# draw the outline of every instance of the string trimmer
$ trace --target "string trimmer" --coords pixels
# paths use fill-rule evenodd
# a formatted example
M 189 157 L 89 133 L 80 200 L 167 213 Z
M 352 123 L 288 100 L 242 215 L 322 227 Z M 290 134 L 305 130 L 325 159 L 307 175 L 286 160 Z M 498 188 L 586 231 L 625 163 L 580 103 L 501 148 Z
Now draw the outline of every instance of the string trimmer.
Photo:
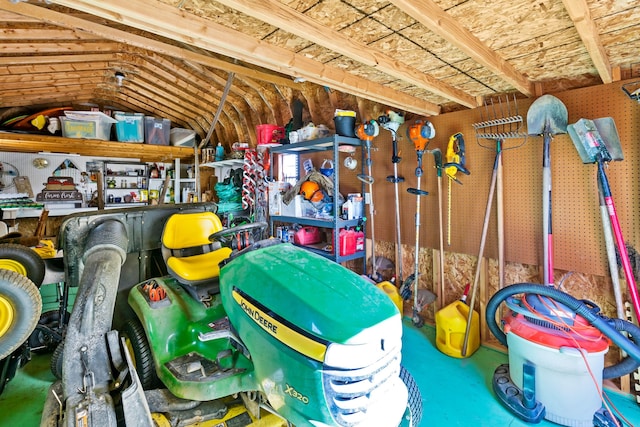
M 417 184 L 416 188 L 408 188 L 407 191 L 411 194 L 416 195 L 415 234 L 414 271 L 404 282 L 400 292 L 404 299 L 409 299 L 413 291 L 413 313 L 412 320 L 414 325 L 421 327 L 424 323 L 418 314 L 422 311 L 423 305 L 419 303 L 418 289 L 419 279 L 419 243 L 420 221 L 420 197 L 428 195 L 427 191 L 421 189 L 421 178 L 423 174 L 422 163 L 423 155 L 429 142 L 435 135 L 435 130 L 432 124 L 428 121 L 416 120 L 416 122 L 407 128 L 407 136 L 414 145 L 417 157 L 417 166 L 415 170 L 415 174 L 417 178 Z
M 376 241 L 375 236 L 374 217 L 375 211 L 373 199 L 373 185 L 374 179 L 372 173 L 371 146 L 372 141 L 379 133 L 379 124 L 374 120 L 370 120 L 360 124 L 357 128 L 356 133 L 358 138 L 363 141 L 366 152 L 366 156 L 365 163 L 367 167 L 367 174 L 358 174 L 357 178 L 361 181 L 369 186 L 369 217 L 367 220 L 370 222 L 372 247 L 372 256 L 371 254 L 372 268 L 371 278 L 376 282 L 382 281 L 377 271 L 377 266 L 375 254 L 376 249 L 375 246 Z
M 386 177 L 387 181 L 394 184 L 395 208 L 396 259 L 395 264 L 396 286 L 402 286 L 404 278 L 402 265 L 403 263 L 400 218 L 399 189 L 399 183 L 404 182 L 404 178 L 398 175 L 398 164 L 401 160 L 398 149 L 397 138 L 397 132 L 399 127 L 404 121 L 404 115 L 388 110 L 387 115 L 383 115 L 378 118 L 380 125 L 391 133 L 393 150 L 392 155 L 392 161 L 394 174 Z

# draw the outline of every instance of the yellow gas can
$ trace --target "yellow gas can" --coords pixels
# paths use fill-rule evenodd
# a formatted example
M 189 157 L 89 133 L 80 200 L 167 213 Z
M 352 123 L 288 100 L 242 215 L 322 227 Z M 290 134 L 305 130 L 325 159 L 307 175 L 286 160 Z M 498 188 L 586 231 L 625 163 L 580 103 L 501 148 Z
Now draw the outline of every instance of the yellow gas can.
M 403 315 L 403 302 L 402 298 L 399 293 L 397 287 L 392 283 L 388 281 L 384 281 L 376 284 L 377 287 L 385 292 L 394 303 L 398 309 L 401 315 Z
M 450 356 L 458 358 L 467 357 L 473 354 L 480 347 L 479 315 L 477 311 L 473 311 L 466 354 L 464 357 L 462 354 L 462 350 L 469 311 L 469 306 L 465 303 L 458 300 L 448 305 L 437 312 L 435 316 L 436 328 L 436 346 L 442 352 Z

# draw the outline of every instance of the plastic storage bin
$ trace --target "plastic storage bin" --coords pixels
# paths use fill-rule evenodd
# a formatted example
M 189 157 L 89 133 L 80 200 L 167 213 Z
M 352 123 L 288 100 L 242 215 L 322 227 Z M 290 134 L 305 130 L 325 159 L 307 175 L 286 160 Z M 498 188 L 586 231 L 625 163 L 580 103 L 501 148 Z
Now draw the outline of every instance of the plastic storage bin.
M 123 142 L 129 142 L 142 143 L 144 140 L 144 114 L 140 113 L 129 113 L 118 111 L 114 113 L 114 117 L 117 121 L 115 125 L 116 127 L 116 136 L 118 141 Z
M 174 128 L 170 130 L 170 141 L 171 145 L 176 146 L 184 146 L 193 147 L 195 143 L 195 136 L 196 134 L 194 130 L 182 128 Z
M 170 132 L 171 122 L 169 119 L 157 118 L 149 116 L 145 116 L 145 141 L 147 144 L 158 145 L 170 145 Z
M 110 140 L 112 124 L 117 121 L 101 112 L 85 111 L 65 111 L 65 116 L 60 116 L 63 137 L 70 138 L 82 138 L 91 139 Z

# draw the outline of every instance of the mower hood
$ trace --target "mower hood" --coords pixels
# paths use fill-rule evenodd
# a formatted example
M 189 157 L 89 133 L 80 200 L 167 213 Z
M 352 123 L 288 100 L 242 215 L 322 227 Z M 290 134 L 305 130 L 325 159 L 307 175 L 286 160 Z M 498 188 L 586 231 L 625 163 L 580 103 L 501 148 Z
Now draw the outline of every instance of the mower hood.
M 223 301 L 228 312 L 233 312 L 229 304 L 238 304 L 247 315 L 273 336 L 292 341 L 306 340 L 314 349 L 315 360 L 324 361 L 323 349 L 330 344 L 354 346 L 362 346 L 363 353 L 369 354 L 367 358 L 375 357 L 375 348 L 367 348 L 372 345 L 379 348 L 381 339 L 386 340 L 388 346 L 399 346 L 402 333 L 399 311 L 386 294 L 361 276 L 321 256 L 289 244 L 281 244 L 249 252 L 225 266 L 221 272 L 223 286 L 233 286 L 231 292 L 222 289 L 222 295 L 233 295 L 233 301 Z M 284 336 L 292 333 L 299 336 Z

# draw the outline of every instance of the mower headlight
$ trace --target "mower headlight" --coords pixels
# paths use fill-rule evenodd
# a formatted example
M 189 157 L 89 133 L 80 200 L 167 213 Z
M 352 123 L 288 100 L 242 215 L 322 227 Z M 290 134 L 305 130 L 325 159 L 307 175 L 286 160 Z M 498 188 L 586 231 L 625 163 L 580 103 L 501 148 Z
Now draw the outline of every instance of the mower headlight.
M 344 343 L 331 343 L 327 348 L 324 362 L 326 366 L 343 369 L 356 369 L 371 365 L 381 359 L 386 355 L 398 351 L 401 347 L 402 324 L 396 316 L 395 316 L 376 325 L 371 328 L 367 328 Z

